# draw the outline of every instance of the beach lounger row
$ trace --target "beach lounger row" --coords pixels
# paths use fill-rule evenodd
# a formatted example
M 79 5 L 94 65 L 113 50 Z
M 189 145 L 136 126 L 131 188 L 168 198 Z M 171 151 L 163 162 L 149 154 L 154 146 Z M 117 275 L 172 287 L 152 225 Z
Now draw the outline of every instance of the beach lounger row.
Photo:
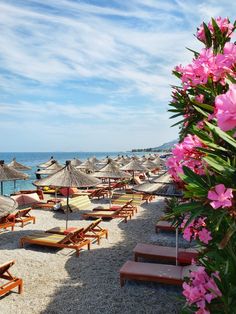
M 176 262 L 176 249 L 173 247 L 167 247 L 149 244 L 138 243 L 133 251 L 134 255 L 134 261 L 128 261 L 121 267 L 120 272 L 120 281 L 121 287 L 124 286 L 126 280 L 150 281 L 168 284 L 179 285 L 183 283 L 185 277 L 187 277 L 189 273 L 189 270 L 193 269 L 193 266 L 189 266 L 191 263 L 192 259 L 196 259 L 199 253 L 194 249 L 179 249 L 178 253 L 177 258 L 178 263 L 182 265 L 189 265 L 187 266 L 170 265 L 162 264 L 155 264 L 147 262 L 140 262 L 139 259 L 150 260 L 164 260 L 167 262 Z
M 98 244 L 100 244 L 100 240 L 102 236 L 108 237 L 108 230 L 100 227 L 99 224 L 102 221 L 99 219 L 94 222 L 90 224 L 85 228 L 71 228 L 67 229 L 59 228 L 55 228 L 48 230 L 44 232 L 38 232 L 34 234 L 20 238 L 20 245 L 22 248 L 26 244 L 33 244 L 37 245 L 54 247 L 61 248 L 67 248 L 76 250 L 77 255 L 79 256 L 81 248 L 85 247 L 86 245 L 89 251 L 90 249 L 91 240 L 87 238 L 95 238 Z
M 31 208 L 25 208 L 27 209 L 22 209 L 17 211 L 14 213 L 10 214 L 5 217 L 2 217 L 0 220 L 0 229 L 4 229 L 11 228 L 11 231 L 14 231 L 14 228 L 17 223 L 20 223 L 22 228 L 23 228 L 25 224 L 32 221 L 34 224 L 36 220 L 36 217 L 30 214 Z

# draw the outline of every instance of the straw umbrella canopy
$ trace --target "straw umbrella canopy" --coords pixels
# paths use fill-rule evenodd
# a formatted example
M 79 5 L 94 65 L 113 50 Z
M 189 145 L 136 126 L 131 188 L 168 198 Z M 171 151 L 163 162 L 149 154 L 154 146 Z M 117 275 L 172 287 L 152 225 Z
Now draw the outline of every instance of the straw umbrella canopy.
M 93 172 L 98 170 L 97 166 L 92 162 L 88 159 L 80 165 L 75 168 L 80 169 L 85 169 L 87 171 Z
M 128 162 L 124 157 L 123 155 L 119 160 L 118 162 L 123 165 L 127 164 Z
M 8 165 L 8 166 L 20 171 L 26 171 L 31 169 L 31 167 L 29 167 L 17 162 L 15 157 L 14 159 L 13 157 L 13 159 Z
M 151 161 L 156 164 L 156 166 L 160 167 L 159 166 L 161 165 L 161 161 L 159 156 L 156 156 L 154 160 Z
M 41 168 L 46 168 L 51 165 L 54 160 L 55 160 L 53 156 L 51 156 L 49 160 L 46 162 L 39 165 L 37 166 Z
M 137 161 L 138 160 L 132 159 L 130 162 L 122 167 L 121 168 L 122 171 L 132 171 L 133 175 L 133 180 L 134 178 L 135 171 L 140 172 L 146 172 L 149 170 L 146 168 Z
M 150 160 L 146 160 L 145 163 L 144 161 L 142 165 L 151 170 L 155 169 L 157 167 L 155 163 L 154 163 Z
M 90 161 L 95 164 L 99 162 L 99 161 L 95 156 L 90 158 L 89 157 L 89 161 Z
M 76 169 L 75 167 L 71 166 L 71 165 L 70 161 L 66 161 L 66 164 L 62 169 L 55 173 L 47 177 L 40 180 L 35 181 L 33 184 L 40 187 L 47 186 L 64 187 L 68 189 L 67 198 L 67 204 L 66 225 L 66 230 L 68 226 L 68 214 L 70 209 L 69 204 L 69 192 L 70 188 L 75 187 L 87 187 L 94 186 L 100 183 L 100 180 L 97 179 L 90 175 L 84 173 Z
M 18 206 L 18 203 L 13 199 L 12 198 L 0 195 L 0 218 L 4 217 L 11 213 L 15 211 L 15 210 Z
M 63 168 L 63 166 L 59 164 L 56 160 L 53 160 L 50 166 L 47 167 L 43 169 L 37 171 L 34 173 L 41 175 L 49 175 L 53 174 Z
M 71 160 L 71 165 L 75 167 L 81 165 L 82 163 L 82 161 L 78 160 L 80 159 L 74 158 Z
M 9 181 L 24 180 L 29 178 L 29 176 L 28 175 L 14 169 L 15 168 L 9 167 L 6 164 L 5 165 L 3 160 L 1 160 L 0 163 L 0 174 L 1 190 L 1 194 L 3 194 L 3 182 L 5 181 Z
M 98 178 L 106 178 L 108 179 L 109 191 L 111 190 L 111 184 L 110 180 L 113 179 L 119 179 L 130 178 L 130 174 L 127 173 L 123 171 L 121 171 L 114 161 L 111 159 L 109 159 L 107 164 L 97 172 L 96 171 L 93 175 Z M 109 193 L 110 204 L 111 206 L 111 193 Z

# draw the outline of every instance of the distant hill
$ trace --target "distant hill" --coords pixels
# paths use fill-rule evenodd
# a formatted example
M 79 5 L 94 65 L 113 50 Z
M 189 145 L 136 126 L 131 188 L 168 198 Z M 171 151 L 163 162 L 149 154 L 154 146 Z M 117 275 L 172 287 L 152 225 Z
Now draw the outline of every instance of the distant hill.
M 174 145 L 178 143 L 178 142 L 177 138 L 176 140 L 173 140 L 169 142 L 165 143 L 160 146 L 153 148 L 151 149 L 156 150 L 167 150 L 171 149 Z
M 167 151 L 171 150 L 176 143 L 178 143 L 178 140 L 176 139 L 174 140 L 173 140 L 169 142 L 163 144 L 157 147 L 152 148 L 136 149 L 132 149 L 132 152 L 138 152 L 142 151 L 147 152 L 154 152 L 163 151 Z

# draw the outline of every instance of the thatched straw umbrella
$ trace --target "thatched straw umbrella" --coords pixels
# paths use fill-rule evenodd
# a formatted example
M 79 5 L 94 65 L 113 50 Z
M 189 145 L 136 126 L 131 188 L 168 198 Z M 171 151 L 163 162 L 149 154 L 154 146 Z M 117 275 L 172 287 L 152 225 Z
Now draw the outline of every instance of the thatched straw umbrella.
M 120 168 L 123 171 L 132 171 L 133 177 L 133 181 L 134 179 L 135 171 L 140 172 L 146 172 L 149 170 L 146 168 L 137 161 L 137 160 L 134 159 L 132 160 L 127 164 Z
M 6 181 L 10 181 L 23 180 L 28 179 L 29 177 L 28 175 L 14 169 L 15 168 L 9 167 L 5 164 L 4 165 L 4 160 L 0 160 L 0 174 L 1 190 L 1 194 L 3 194 L 3 182 Z M 14 187 L 15 189 L 15 185 L 14 183 Z
M 80 165 L 75 168 L 79 169 L 83 169 L 87 172 L 93 172 L 98 170 L 98 167 L 92 162 L 88 159 Z
M 70 209 L 69 204 L 69 189 L 75 187 L 87 187 L 94 186 L 100 183 L 100 180 L 97 179 L 90 175 L 84 173 L 76 169 L 75 167 L 71 166 L 70 161 L 66 161 L 66 165 L 60 170 L 54 174 L 51 175 L 43 179 L 34 182 L 33 184 L 40 187 L 47 186 L 63 187 L 67 188 L 67 204 L 66 225 L 66 230 L 68 226 L 68 214 Z
M 39 170 L 38 169 L 35 173 L 39 175 L 50 175 L 55 173 L 61 169 L 63 168 L 63 166 L 59 164 L 56 160 L 53 160 L 50 166 L 47 167 L 43 169 Z
M 26 171 L 31 169 L 31 167 L 29 167 L 17 162 L 15 157 L 14 159 L 13 157 L 13 160 L 7 165 L 10 167 L 14 168 L 16 170 L 22 171 Z
M 152 160 L 152 162 L 156 164 L 157 167 L 160 167 L 161 165 L 161 161 L 159 156 L 156 156 L 155 159 Z
M 39 165 L 37 166 L 40 168 L 46 168 L 51 165 L 53 161 L 55 161 L 54 157 L 52 155 L 49 160 L 46 162 Z
M 13 199 L 12 198 L 0 195 L 0 218 L 4 217 L 11 213 L 15 211 L 15 210 L 18 206 L 18 203 Z
M 126 173 L 125 172 L 120 170 L 119 167 L 117 167 L 116 163 L 111 159 L 109 159 L 107 164 L 97 172 L 96 171 L 93 175 L 98 178 L 107 178 L 108 180 L 109 191 L 109 195 L 110 207 L 111 205 L 111 184 L 110 180 L 113 179 L 119 179 L 130 178 L 130 174 Z
M 156 168 L 157 168 L 156 164 L 149 160 L 146 160 L 145 163 L 144 161 L 142 165 L 150 170 L 152 170 Z
M 98 163 L 99 161 L 95 156 L 90 158 L 89 157 L 89 161 L 90 161 L 94 164 Z
M 71 165 L 75 167 L 81 165 L 82 163 L 82 161 L 78 160 L 80 159 L 74 158 L 71 160 Z

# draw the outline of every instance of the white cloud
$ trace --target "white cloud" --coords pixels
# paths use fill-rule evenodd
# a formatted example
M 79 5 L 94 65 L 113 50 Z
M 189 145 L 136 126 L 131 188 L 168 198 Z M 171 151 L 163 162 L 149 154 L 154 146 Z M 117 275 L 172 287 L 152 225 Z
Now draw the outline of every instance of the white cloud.
M 193 37 L 197 27 L 203 20 L 207 21 L 212 16 L 226 16 L 235 13 L 236 3 L 224 0 L 217 2 L 213 0 L 203 1 L 171 1 L 149 0 L 111 1 L 105 6 L 99 3 L 93 5 L 87 1 L 47 0 L 8 1 L 0 0 L 0 27 L 1 31 L 0 42 L 1 49 L 0 54 L 0 87 L 2 91 L 2 104 L 0 104 L 0 131 L 8 130 L 9 138 L 13 127 L 17 129 L 22 139 L 27 139 L 28 147 L 34 143 L 29 134 L 36 137 L 40 126 L 47 134 L 47 140 L 39 135 L 41 150 L 46 143 L 53 143 L 55 150 L 58 144 L 57 135 L 64 139 L 64 147 L 74 147 L 73 131 L 80 140 L 81 149 L 99 150 L 103 147 L 126 148 L 130 146 L 155 146 L 163 141 L 176 138 L 176 129 L 169 129 L 168 115 L 165 111 L 171 94 L 170 85 L 176 83 L 175 78 L 170 74 L 173 67 L 180 63 L 185 64 L 191 62 L 192 54 L 185 47 L 199 50 L 201 46 Z M 24 128 L 20 130 L 18 120 Z M 95 140 L 102 137 L 104 142 Z M 139 103 L 134 102 L 140 97 Z

